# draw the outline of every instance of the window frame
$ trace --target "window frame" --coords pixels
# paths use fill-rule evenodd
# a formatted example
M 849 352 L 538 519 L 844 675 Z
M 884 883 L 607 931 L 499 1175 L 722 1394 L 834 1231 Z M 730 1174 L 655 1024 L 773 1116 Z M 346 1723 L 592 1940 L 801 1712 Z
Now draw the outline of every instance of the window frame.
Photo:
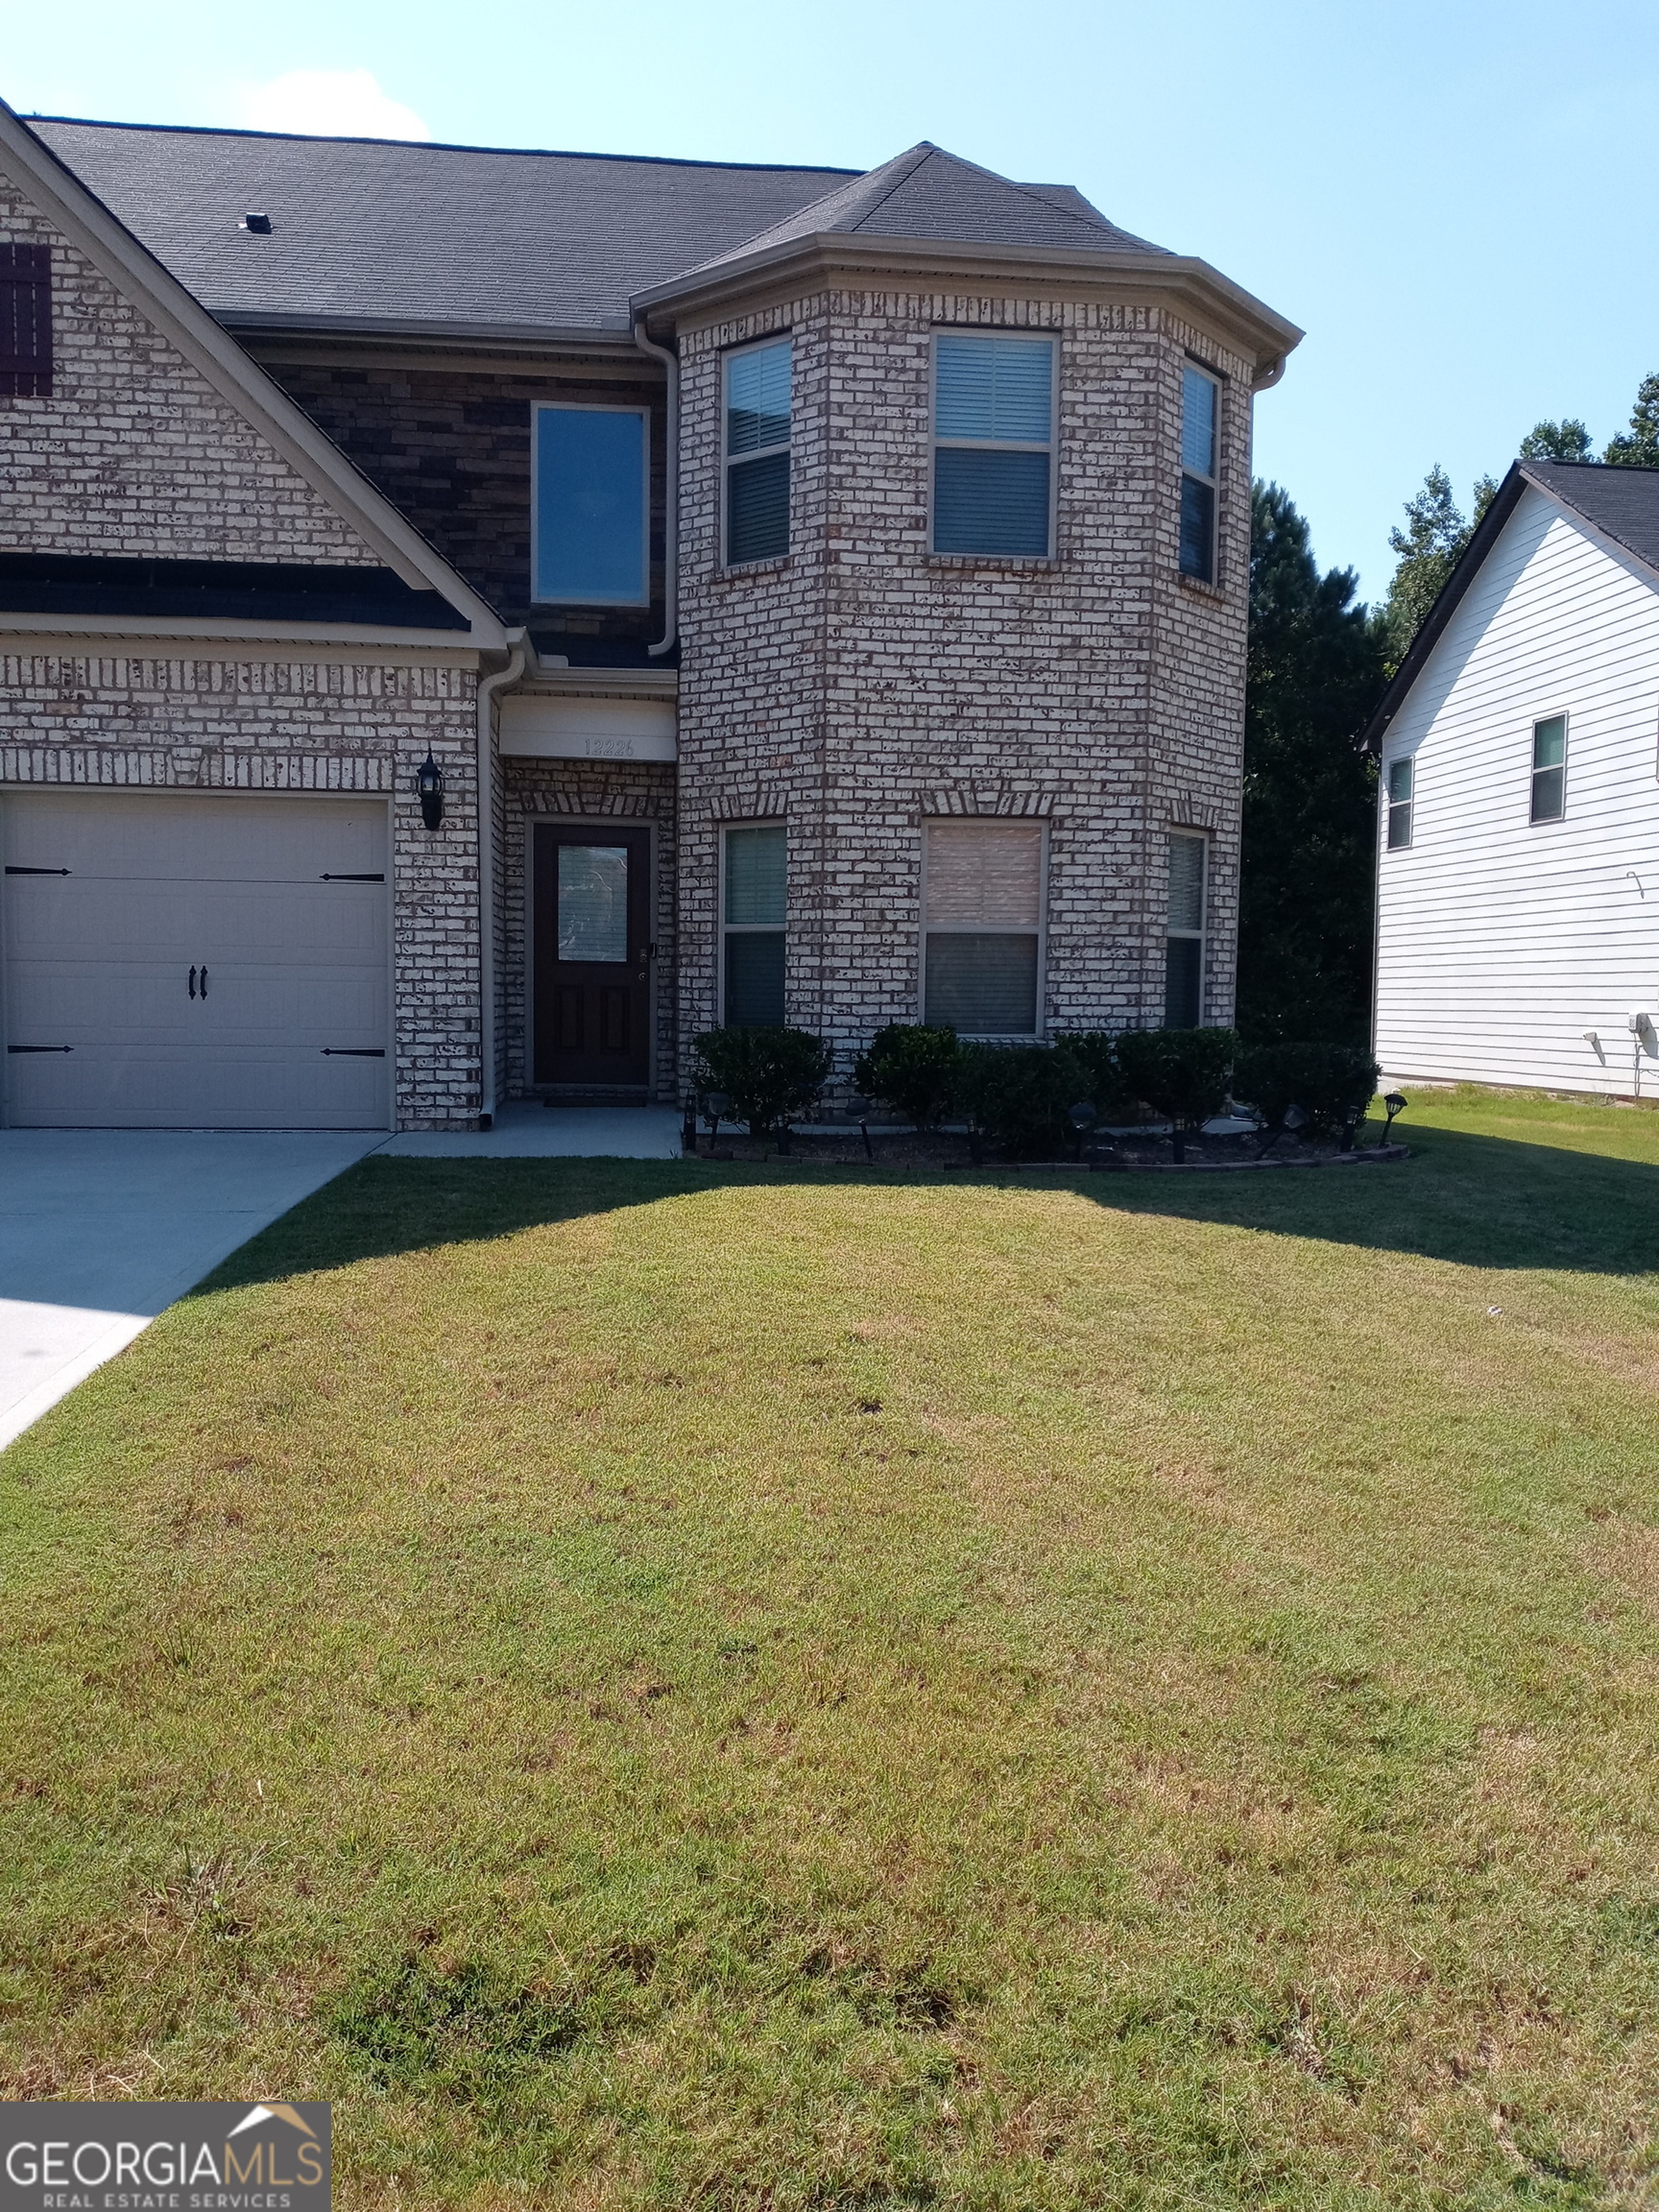
M 1198 993 L 1197 1019 L 1191 1027 L 1204 1028 L 1208 999 L 1207 981 L 1207 961 L 1210 887 L 1210 854 L 1214 845 L 1214 833 L 1188 824 L 1167 824 L 1165 834 L 1166 850 L 1165 925 L 1166 971 L 1164 1026 L 1170 1028 L 1167 975 L 1167 946 L 1174 940 L 1198 943 Z M 1169 920 L 1170 893 L 1169 845 L 1177 837 L 1197 841 L 1203 852 L 1201 878 L 1200 922 L 1197 930 L 1176 928 Z
M 796 474 L 793 466 L 794 373 L 794 332 L 790 328 L 727 348 L 720 354 L 720 498 L 719 528 L 720 571 L 724 574 L 751 572 L 788 561 L 794 548 L 793 511 Z M 782 345 L 790 351 L 790 388 L 789 435 L 781 445 L 756 448 L 736 456 L 729 450 L 730 414 L 730 367 L 734 358 Z M 781 452 L 789 458 L 787 525 L 787 541 L 783 551 L 735 563 L 730 557 L 731 481 L 733 469 Z
M 783 943 L 785 1004 L 784 1013 L 787 1021 L 789 843 L 787 817 L 782 814 L 723 821 L 717 825 L 718 842 L 716 898 L 717 931 L 716 1026 L 727 1026 L 727 942 L 731 935 L 780 935 Z M 779 831 L 784 839 L 784 914 L 781 923 L 732 924 L 726 920 L 726 896 L 729 833 L 761 829 Z
M 538 399 L 532 402 L 531 476 L 531 569 L 529 605 L 536 607 L 649 608 L 651 604 L 651 561 L 652 411 L 648 403 L 617 403 Z M 541 415 L 551 412 L 631 415 L 641 420 L 643 459 L 641 493 L 641 592 L 636 597 L 595 596 L 548 598 L 540 596 L 541 521 L 540 446 Z
M 954 814 L 925 818 L 922 823 L 916 1021 L 926 1024 L 927 938 L 930 933 L 1025 935 L 1026 929 L 994 930 L 981 924 L 942 924 L 932 932 L 928 919 L 927 880 L 929 841 L 934 827 L 957 828 L 970 821 L 1037 828 L 1039 835 L 1038 915 L 1036 926 L 1036 972 L 1034 1025 L 1031 1031 L 957 1031 L 969 1041 L 999 1043 L 1042 1043 L 1046 1036 L 1046 997 L 1050 836 L 1047 820 L 1015 816 L 966 816 Z
M 1571 741 L 1569 709 L 1561 709 L 1531 717 L 1531 738 L 1528 783 L 1528 828 L 1549 827 L 1566 821 L 1566 781 Z M 1536 763 L 1538 733 L 1543 727 L 1557 722 L 1561 725 L 1562 757 L 1558 767 L 1540 770 Z M 1560 807 L 1557 813 L 1541 815 L 1536 812 L 1537 781 L 1540 774 L 1558 774 L 1560 779 Z
M 1208 575 L 1199 575 L 1185 568 L 1181 562 L 1181 520 L 1179 500 L 1177 507 L 1177 571 L 1182 580 L 1210 589 L 1220 589 L 1219 532 L 1223 446 L 1223 395 L 1226 386 L 1218 373 L 1195 356 L 1188 353 L 1182 356 L 1181 429 L 1177 444 L 1178 475 L 1183 488 L 1188 479 L 1207 486 L 1212 495 Z M 1186 379 L 1189 370 L 1204 377 L 1213 387 L 1214 397 L 1213 474 L 1207 477 L 1188 466 L 1185 458 Z
M 1410 851 L 1414 842 L 1415 815 L 1415 754 L 1401 754 L 1384 762 L 1382 782 L 1382 848 L 1384 852 Z M 1394 771 L 1403 766 L 1407 770 L 1407 791 L 1404 800 L 1396 800 L 1392 790 Z M 1397 841 L 1393 833 L 1396 812 L 1403 809 L 1406 816 L 1406 835 Z
M 928 559 L 954 563 L 1036 565 L 1058 561 L 1058 488 L 1060 469 L 1060 427 L 1061 333 L 1057 330 L 1036 330 L 998 326 L 940 325 L 930 328 L 928 361 L 928 458 L 926 510 L 926 550 Z M 1048 505 L 1046 549 L 1044 553 L 950 552 L 935 547 L 937 456 L 942 445 L 952 449 L 1048 453 Z M 1045 446 L 1034 442 L 942 438 L 938 429 L 938 349 L 940 338 L 986 341 L 1004 339 L 1047 343 L 1050 352 L 1049 437 Z

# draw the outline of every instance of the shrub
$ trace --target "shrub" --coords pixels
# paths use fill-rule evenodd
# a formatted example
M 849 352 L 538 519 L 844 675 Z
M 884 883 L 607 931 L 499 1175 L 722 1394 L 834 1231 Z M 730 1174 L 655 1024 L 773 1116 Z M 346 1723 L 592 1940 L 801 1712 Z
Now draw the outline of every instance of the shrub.
M 822 1040 L 803 1030 L 774 1026 L 728 1027 L 702 1034 L 695 1041 L 695 1081 L 701 1094 L 724 1093 L 730 1097 L 730 1118 L 746 1122 L 752 1135 L 785 1137 L 789 1117 L 816 1101 L 833 1068 L 832 1049 Z
M 952 1027 L 895 1023 L 880 1030 L 854 1065 L 854 1081 L 862 1093 L 893 1107 L 919 1131 L 938 1127 L 955 1104 L 963 1051 Z
M 1379 1075 L 1379 1065 L 1365 1048 L 1342 1044 L 1279 1044 L 1257 1046 L 1241 1054 L 1235 1073 L 1234 1092 L 1240 1103 L 1250 1106 L 1269 1128 L 1279 1129 L 1286 1110 L 1293 1102 L 1309 1116 L 1309 1135 L 1334 1137 L 1363 1114 L 1375 1093 Z
M 973 1131 L 1014 1156 L 1058 1157 L 1070 1148 L 1071 1134 L 1068 1111 L 1077 1097 L 1078 1070 L 1072 1059 L 1048 1046 L 972 1044 L 961 1046 L 959 1096 Z
M 1073 1071 L 1070 1101 L 1089 1100 L 1102 1122 L 1120 1123 L 1136 1118 L 1140 1100 L 1126 1083 L 1118 1061 L 1117 1037 L 1105 1031 L 1061 1034 L 1054 1039 L 1053 1050 L 1070 1064 Z
M 1123 1032 L 1117 1040 L 1117 1060 L 1125 1083 L 1142 1101 L 1172 1123 L 1175 1156 L 1183 1158 L 1186 1135 L 1220 1111 L 1226 1099 L 1228 1080 L 1238 1050 L 1237 1035 L 1231 1028 L 1165 1029 Z

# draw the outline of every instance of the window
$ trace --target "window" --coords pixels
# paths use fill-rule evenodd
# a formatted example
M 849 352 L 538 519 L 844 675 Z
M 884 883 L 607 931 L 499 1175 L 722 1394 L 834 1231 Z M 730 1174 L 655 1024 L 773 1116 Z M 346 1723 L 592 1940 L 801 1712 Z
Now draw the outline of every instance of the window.
M 1179 565 L 1181 574 L 1209 583 L 1215 581 L 1216 493 L 1218 470 L 1218 385 L 1215 377 L 1189 363 L 1183 372 L 1182 467 Z
M 648 603 L 648 414 L 646 410 L 543 404 L 535 408 L 533 598 L 538 603 L 642 606 Z
M 974 1036 L 1034 1036 L 1038 1029 L 1045 834 L 1039 824 L 983 820 L 928 823 L 926 833 L 924 1021 Z
M 1559 715 L 1535 722 L 1533 730 L 1530 819 L 1534 823 L 1563 819 L 1567 716 Z
M 0 243 L 0 397 L 50 397 L 53 388 L 50 246 Z
M 1169 1028 L 1194 1028 L 1202 1025 L 1207 851 L 1207 840 L 1203 835 L 1178 832 L 1168 835 L 1168 893 L 1165 1023 Z
M 790 440 L 792 341 L 785 339 L 728 355 L 725 361 L 725 499 L 726 566 L 786 556 L 789 544 Z
M 1387 767 L 1387 823 L 1386 843 L 1389 850 L 1407 849 L 1412 844 L 1414 764 L 1410 757 L 1393 760 Z
M 1049 338 L 938 334 L 935 340 L 933 550 L 938 553 L 1047 557 L 1051 549 L 1055 345 Z
M 786 835 L 781 824 L 727 829 L 724 834 L 722 906 L 723 952 L 723 1022 L 733 1027 L 784 1024 L 784 974 L 786 867 Z

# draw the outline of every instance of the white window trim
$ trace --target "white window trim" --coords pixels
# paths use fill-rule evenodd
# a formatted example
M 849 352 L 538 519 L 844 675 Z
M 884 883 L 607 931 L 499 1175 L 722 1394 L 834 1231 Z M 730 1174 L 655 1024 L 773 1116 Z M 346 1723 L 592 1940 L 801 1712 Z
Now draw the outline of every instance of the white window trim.
M 1039 821 L 1039 865 L 1035 1027 L 1029 1031 L 959 1031 L 959 1035 L 975 1042 L 1015 1043 L 1041 1043 L 1046 1034 L 1046 1006 L 1049 843 L 1048 824 Z M 929 934 L 1026 934 L 1024 928 L 998 931 L 982 923 L 929 925 L 927 913 L 927 854 L 932 820 L 923 821 L 921 882 L 921 920 L 918 951 L 916 1020 L 926 1022 L 926 941 Z M 1020 816 L 939 816 L 940 826 L 956 827 L 969 820 L 1032 826 Z
M 1210 832 L 1186 824 L 1174 823 L 1167 826 L 1166 832 L 1166 923 L 1165 933 L 1166 945 L 1172 939 L 1198 942 L 1198 1020 L 1195 1026 L 1203 1028 L 1208 1005 L 1207 948 L 1211 861 L 1214 840 Z M 1199 927 L 1195 930 L 1176 927 L 1169 924 L 1168 840 L 1176 836 L 1195 839 L 1203 848 L 1200 916 Z M 1165 1026 L 1168 1026 L 1170 1007 L 1165 1003 Z
M 1382 763 L 1381 781 L 1382 810 L 1382 848 L 1384 854 L 1408 851 L 1414 846 L 1416 792 L 1415 768 L 1415 755 L 1401 754 Z M 1410 795 L 1406 801 L 1396 802 L 1390 796 L 1393 768 L 1403 763 L 1408 765 L 1410 772 Z M 1403 843 L 1391 843 L 1391 824 L 1395 805 L 1403 805 L 1408 813 L 1408 834 Z
M 789 839 L 786 817 L 776 815 L 722 822 L 718 825 L 717 899 L 718 937 L 716 990 L 716 1026 L 726 1026 L 727 956 L 726 950 L 728 936 L 781 934 L 784 940 L 785 986 L 787 991 L 788 929 Z M 784 837 L 784 918 L 781 923 L 731 924 L 726 919 L 727 843 L 730 832 L 762 829 L 779 830 Z
M 1179 514 L 1178 517 L 1177 571 L 1186 582 L 1219 589 L 1219 530 L 1221 493 L 1220 479 L 1223 451 L 1223 380 L 1203 362 L 1188 354 L 1182 359 L 1182 434 L 1178 448 L 1179 473 L 1183 482 L 1188 478 L 1207 486 L 1213 493 L 1209 577 L 1193 576 L 1179 565 Z M 1208 476 L 1189 467 L 1185 459 L 1185 376 L 1190 369 L 1208 379 L 1214 392 L 1214 473 Z
M 1570 712 L 1565 707 L 1552 709 L 1531 716 L 1528 734 L 1528 829 L 1548 829 L 1559 826 L 1567 821 L 1566 803 L 1566 778 L 1572 748 Z M 1557 719 L 1563 724 L 1563 755 L 1560 766 L 1562 789 L 1562 806 L 1559 815 L 1539 818 L 1532 812 L 1532 797 L 1536 776 L 1541 772 L 1534 765 L 1537 731 L 1542 724 Z
M 540 401 L 533 403 L 531 468 L 531 582 L 530 604 L 540 607 L 575 606 L 648 607 L 650 603 L 650 516 L 652 469 L 651 413 L 649 406 L 617 406 L 586 402 Z M 640 592 L 634 597 L 599 596 L 548 599 L 540 596 L 540 443 L 541 415 L 554 412 L 578 412 L 632 415 L 643 421 L 643 444 Z
M 776 565 L 788 559 L 794 541 L 793 515 L 795 489 L 793 463 L 794 369 L 793 331 L 776 331 L 760 339 L 727 349 L 720 358 L 720 565 L 723 573 L 740 573 Z M 784 552 L 735 564 L 729 557 L 730 520 L 730 484 L 733 468 L 781 452 L 790 456 L 788 539 Z M 730 407 L 730 365 L 734 359 L 781 345 L 790 348 L 790 397 L 789 434 L 782 442 L 733 455 L 729 451 Z
M 928 459 L 926 511 L 926 548 L 929 559 L 994 564 L 1051 563 L 1057 559 L 1058 485 L 1060 469 L 1060 392 L 1061 336 L 1058 331 L 976 325 L 936 325 L 929 334 Z M 952 449 L 1022 452 L 1046 451 L 1049 457 L 1047 543 L 1043 554 L 1011 554 L 939 551 L 934 545 L 936 456 L 941 446 Z M 937 428 L 937 376 L 938 342 L 941 338 L 989 340 L 1009 338 L 1048 343 L 1051 356 L 1050 432 L 1047 442 L 977 440 L 941 437 Z

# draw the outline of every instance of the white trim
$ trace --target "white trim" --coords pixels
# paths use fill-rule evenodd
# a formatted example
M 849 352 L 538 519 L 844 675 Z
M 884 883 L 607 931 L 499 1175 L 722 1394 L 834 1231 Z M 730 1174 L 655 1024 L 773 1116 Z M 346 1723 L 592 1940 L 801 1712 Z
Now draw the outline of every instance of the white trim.
M 531 555 L 530 604 L 535 607 L 650 607 L 650 501 L 652 477 L 651 410 L 648 404 L 617 406 L 589 402 L 538 400 L 532 403 L 531 473 Z M 543 597 L 540 595 L 541 418 L 552 412 L 631 415 L 642 420 L 642 445 L 640 543 L 640 587 L 638 594 L 628 597 L 589 594 L 579 597 Z
M 936 325 L 929 331 L 927 459 L 926 541 L 929 558 L 986 563 L 1053 562 L 1058 559 L 1058 489 L 1060 469 L 1060 380 L 1061 332 L 979 325 Z M 942 550 L 934 544 L 936 457 L 941 445 L 952 449 L 1028 452 L 1046 450 L 1049 460 L 1047 539 L 1044 552 L 1020 554 Z M 1040 442 L 941 438 L 937 428 L 937 376 L 938 342 L 941 337 L 959 337 L 988 341 L 1012 339 L 1048 344 L 1050 350 L 1050 430 L 1046 448 Z
M 724 349 L 720 357 L 720 458 L 719 565 L 721 573 L 741 573 L 787 559 L 793 540 L 794 471 L 793 468 L 794 331 L 786 330 Z M 790 404 L 788 436 L 781 442 L 734 456 L 729 451 L 730 396 L 730 365 L 734 358 L 779 347 L 786 348 L 789 357 Z M 789 460 L 785 547 L 781 554 L 770 554 L 736 564 L 729 558 L 731 473 L 734 468 L 782 452 Z
M 481 652 L 490 649 L 488 640 L 469 631 L 359 628 L 343 624 L 255 622 L 228 618 L 46 614 L 39 612 L 0 613 L 0 635 L 12 640 L 60 637 L 113 640 L 294 644 L 317 643 L 374 652 L 400 647 L 440 648 L 464 657 L 464 665 L 476 665 Z

